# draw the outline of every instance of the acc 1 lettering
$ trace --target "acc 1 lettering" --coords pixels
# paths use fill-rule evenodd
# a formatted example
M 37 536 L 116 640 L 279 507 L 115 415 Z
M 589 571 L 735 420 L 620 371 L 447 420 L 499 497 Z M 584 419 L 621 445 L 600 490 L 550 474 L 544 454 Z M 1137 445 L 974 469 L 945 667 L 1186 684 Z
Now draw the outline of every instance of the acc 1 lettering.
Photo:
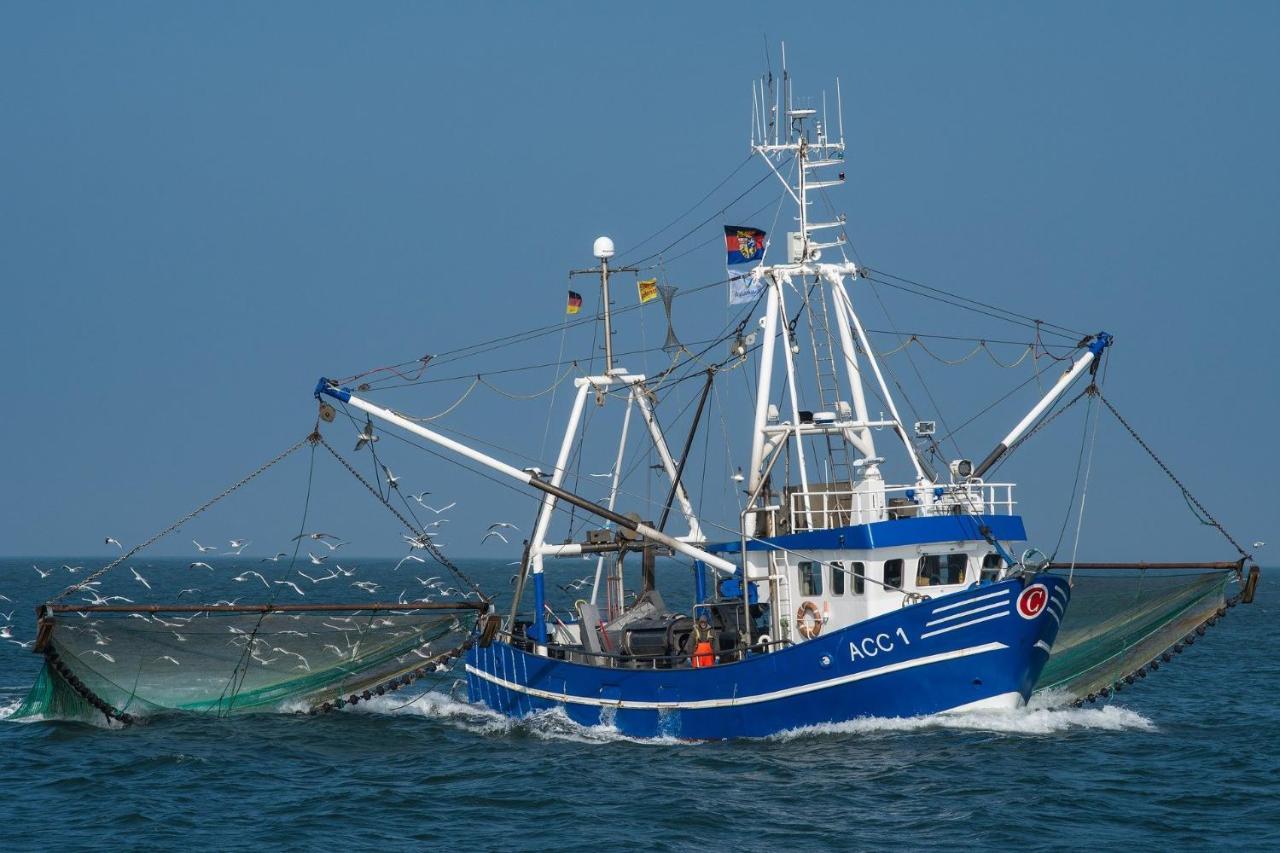
M 857 641 L 849 641 L 851 660 L 856 661 L 860 659 L 872 658 L 883 652 L 887 653 L 894 650 L 895 644 L 892 635 L 884 632 L 873 636 L 869 636 Z

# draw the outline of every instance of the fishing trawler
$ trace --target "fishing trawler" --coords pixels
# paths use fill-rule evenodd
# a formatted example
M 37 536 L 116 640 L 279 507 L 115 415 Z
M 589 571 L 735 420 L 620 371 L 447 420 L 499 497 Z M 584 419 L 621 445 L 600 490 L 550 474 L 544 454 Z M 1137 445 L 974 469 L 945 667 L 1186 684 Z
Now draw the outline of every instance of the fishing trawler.
M 582 725 L 610 724 L 628 735 L 703 738 L 748 737 L 868 716 L 911 716 L 980 709 L 1012 709 L 1026 703 L 1051 655 L 1073 593 L 1068 580 L 1031 561 L 1012 483 L 988 481 L 984 476 L 1082 376 L 1094 376 L 1112 339 L 1105 331 L 1083 338 L 1068 369 L 980 463 L 953 458 L 942 471 L 931 469 L 916 444 L 931 439 L 932 423 L 904 423 L 852 298 L 862 270 L 844 256 L 844 216 L 817 223 L 809 216 L 815 192 L 844 183 L 845 144 L 838 104 L 834 127 L 817 109 L 795 107 L 787 76 L 772 105 L 764 83 L 754 90 L 753 152 L 768 163 L 794 205 L 795 230 L 786 236 L 786 257 L 770 263 L 763 231 L 726 227 L 728 263 L 750 263 L 749 273 L 735 276 L 735 297 L 758 307 L 758 331 L 737 338 L 740 352 L 759 346 L 745 504 L 734 539 L 711 542 L 695 512 L 683 474 L 688 451 L 677 459 L 653 416 L 647 377 L 617 365 L 613 356 L 609 288 L 614 244 L 608 236 L 596 239 L 605 356 L 601 373 L 581 377 L 550 477 L 511 466 L 322 379 L 316 393 L 418 436 L 538 490 L 545 495 L 521 564 L 513 609 L 464 659 L 470 700 L 515 717 L 557 708 Z M 618 469 L 605 507 L 565 489 L 565 473 L 579 437 L 584 406 L 591 395 L 639 410 L 671 490 L 660 524 L 616 510 Z M 560 619 L 545 602 L 548 560 L 598 554 L 595 582 L 568 619 Z M 654 563 L 660 553 L 693 561 L 694 600 L 672 607 L 657 587 Z M 548 530 L 557 502 L 566 502 L 610 524 L 578 542 L 548 542 Z M 798 304 L 821 319 L 808 346 L 815 354 L 816 382 L 800 383 L 795 324 L 786 321 Z M 908 482 L 886 482 L 881 453 L 899 453 L 915 475 Z M 639 587 L 628 601 L 623 561 L 638 554 Z M 664 530 L 673 504 L 684 518 L 683 536 Z M 519 609 L 528 584 L 532 584 L 532 618 L 521 618 Z M 885 415 L 871 417 L 869 395 L 885 406 Z M 628 442 L 625 425 L 617 448 L 620 461 Z M 793 182 L 778 167 L 795 163 Z
M 906 422 L 856 304 L 867 269 L 847 259 L 844 215 L 812 219 L 814 202 L 845 182 L 845 143 L 838 81 L 832 122 L 822 108 L 796 105 L 785 69 L 778 86 L 770 75 L 754 83 L 751 149 L 780 183 L 796 224 L 777 248 L 758 227 L 725 226 L 728 300 L 744 313 L 726 341 L 735 366 L 752 365 L 754 409 L 734 421 L 748 427 L 749 457 L 735 475 L 745 497 L 731 533 L 710 535 L 686 474 L 694 436 L 718 370 L 710 365 L 688 436 L 677 454 L 655 413 L 655 393 L 665 379 L 626 369 L 615 356 L 610 288 L 614 243 L 601 236 L 593 246 L 600 292 L 603 368 L 579 376 L 556 458 L 548 471 L 514 464 L 369 398 L 371 383 L 321 379 L 314 389 L 323 423 L 333 423 L 338 410 L 365 423 L 355 450 L 373 449 L 376 423 L 418 438 L 465 465 L 487 469 L 541 496 L 507 610 L 477 590 L 477 602 L 332 605 L 189 605 L 184 611 L 239 619 L 240 652 L 208 666 L 234 666 L 231 690 L 224 674 L 170 691 L 177 673 L 148 671 L 125 695 L 114 686 L 127 678 L 90 678 L 66 615 L 111 612 L 111 605 L 46 605 L 37 650 L 46 655 L 45 688 L 64 704 L 78 696 L 112 721 L 130 722 L 143 710 L 258 710 L 286 700 L 311 712 L 339 709 L 403 687 L 460 659 L 469 700 L 515 718 L 556 710 L 583 726 L 608 725 L 629 736 L 704 739 L 752 737 L 866 717 L 899 717 L 1021 707 L 1037 689 L 1058 688 L 1076 701 L 1103 699 L 1154 669 L 1239 601 L 1250 601 L 1259 575 L 1242 548 L 1239 560 L 1218 563 L 1092 564 L 1056 562 L 1030 547 L 1012 483 L 989 478 L 996 466 L 1041 426 L 1080 400 L 1102 401 L 1097 372 L 1113 340 L 1105 331 L 1081 336 L 1060 361 L 1064 372 L 980 462 L 943 456 L 934 421 Z M 306 618 L 317 650 L 327 631 L 341 630 L 350 650 L 330 669 L 291 675 L 253 651 L 279 617 Z M 569 479 L 570 460 L 582 451 L 587 402 L 623 410 L 607 501 L 589 499 Z M 668 494 L 656 521 L 627 510 L 621 479 L 633 413 L 638 413 Z M 563 558 L 595 559 L 591 588 L 563 616 L 549 604 L 547 573 Z M 424 528 L 399 512 L 322 438 L 318 429 L 306 440 L 321 444 L 406 524 L 410 545 L 452 568 Z M 659 589 L 657 562 L 670 556 L 692 569 L 692 597 L 682 601 Z M 599 520 L 577 540 L 551 541 L 553 514 L 565 505 Z M 1091 589 L 1087 571 L 1138 581 Z M 801 364 L 800 315 L 805 315 L 811 365 Z M 119 619 L 115 631 L 145 632 L 146 626 Z M 891 466 L 909 473 L 896 483 L 884 473 Z M 1160 571 L 1188 569 L 1199 574 L 1156 577 Z M 1242 591 L 1229 600 L 1224 589 L 1234 580 Z M 667 531 L 673 516 L 681 517 L 682 533 Z M 139 660 L 156 651 L 139 639 Z M 184 608 L 152 605 L 152 615 Z M 1085 386 L 1063 406 L 1069 389 Z M 583 300 L 571 290 L 571 311 Z

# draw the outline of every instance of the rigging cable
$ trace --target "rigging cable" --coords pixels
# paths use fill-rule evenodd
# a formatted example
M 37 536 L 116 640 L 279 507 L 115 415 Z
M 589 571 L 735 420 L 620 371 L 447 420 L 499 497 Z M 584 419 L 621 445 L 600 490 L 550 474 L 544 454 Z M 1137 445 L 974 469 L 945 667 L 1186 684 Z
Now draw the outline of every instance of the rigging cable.
M 699 207 L 733 178 L 749 163 L 754 159 L 754 153 L 751 153 L 727 176 L 685 211 L 666 225 L 639 242 L 629 247 L 618 255 L 621 257 L 626 257 L 673 227 Z
M 1167 465 L 1151 448 L 1130 424 L 1120 414 L 1105 396 L 1099 393 L 1098 397 L 1117 420 L 1178 488 L 1189 502 L 1193 504 L 1226 539 L 1244 559 L 1254 560 L 1253 555 L 1245 550 L 1176 476 Z
M 74 592 L 78 591 L 170 533 L 248 483 L 273 466 L 286 458 L 313 439 L 316 434 L 314 431 L 220 493 L 140 544 L 123 553 L 116 559 L 55 595 L 50 599 L 49 603 L 55 603 Z
M 1073 581 L 1076 564 L 1089 483 L 1090 479 L 1098 426 L 1100 419 L 1100 413 L 1094 410 L 1093 401 L 1093 396 L 1091 393 L 1086 415 L 1086 427 L 1087 429 L 1089 415 L 1093 414 L 1093 426 L 1080 501 L 1079 511 L 1068 579 L 1069 584 Z M 1109 359 L 1103 369 L 1102 383 L 1105 382 L 1106 370 L 1109 365 Z M 1089 386 L 1100 393 L 1100 389 L 1095 385 Z

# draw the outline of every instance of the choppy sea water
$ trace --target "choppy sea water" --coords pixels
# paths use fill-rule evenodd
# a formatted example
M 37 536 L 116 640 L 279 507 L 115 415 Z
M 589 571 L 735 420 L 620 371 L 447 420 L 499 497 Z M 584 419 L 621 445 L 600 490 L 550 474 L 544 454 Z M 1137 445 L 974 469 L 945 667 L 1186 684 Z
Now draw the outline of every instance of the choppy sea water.
M 1280 643 L 1272 627 L 1280 604 L 1280 577 L 1265 572 L 1256 604 L 1236 608 L 1191 649 L 1107 705 L 1076 709 L 1037 705 L 1019 712 L 902 720 L 866 719 L 759 740 L 722 743 L 635 741 L 604 727 L 581 728 L 555 712 L 516 723 L 468 704 L 446 676 L 433 690 L 401 693 L 318 718 L 285 713 L 218 719 L 172 716 L 120 731 L 69 723 L 0 721 L 0 821 L 3 850 L 338 849 L 742 849 L 858 850 L 1011 847 L 1019 849 L 1280 849 Z M 48 558 L 0 560 L 0 609 L 12 615 L 14 640 L 28 641 L 34 633 L 32 607 L 74 578 L 65 572 L 41 580 L 32 568 L 101 563 Z M 0 717 L 15 709 L 38 670 L 39 658 L 14 643 L 0 648 Z M 164 599 L 162 577 L 185 582 L 186 560 L 135 562 Z M 379 579 L 394 599 L 406 572 L 392 573 L 387 561 L 365 561 L 361 576 Z M 137 597 L 143 592 L 122 568 L 102 590 Z M 505 586 L 505 565 L 467 564 L 488 585 Z

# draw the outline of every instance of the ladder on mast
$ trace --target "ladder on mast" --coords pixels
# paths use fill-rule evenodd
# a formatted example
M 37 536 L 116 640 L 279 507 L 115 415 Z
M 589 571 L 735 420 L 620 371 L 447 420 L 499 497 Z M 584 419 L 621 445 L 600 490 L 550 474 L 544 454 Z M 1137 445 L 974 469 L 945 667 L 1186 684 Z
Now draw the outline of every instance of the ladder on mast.
M 823 410 L 833 411 L 837 418 L 844 418 L 844 413 L 840 411 L 841 398 L 836 360 L 835 344 L 832 333 L 825 288 L 817 287 L 817 311 L 810 300 L 808 306 L 813 343 L 813 356 L 815 364 L 819 402 Z M 846 483 L 852 491 L 852 468 L 849 456 L 849 447 L 842 433 L 836 434 L 828 432 L 825 436 L 828 460 L 830 466 L 829 479 L 831 483 Z M 823 339 L 819 342 L 819 330 Z

